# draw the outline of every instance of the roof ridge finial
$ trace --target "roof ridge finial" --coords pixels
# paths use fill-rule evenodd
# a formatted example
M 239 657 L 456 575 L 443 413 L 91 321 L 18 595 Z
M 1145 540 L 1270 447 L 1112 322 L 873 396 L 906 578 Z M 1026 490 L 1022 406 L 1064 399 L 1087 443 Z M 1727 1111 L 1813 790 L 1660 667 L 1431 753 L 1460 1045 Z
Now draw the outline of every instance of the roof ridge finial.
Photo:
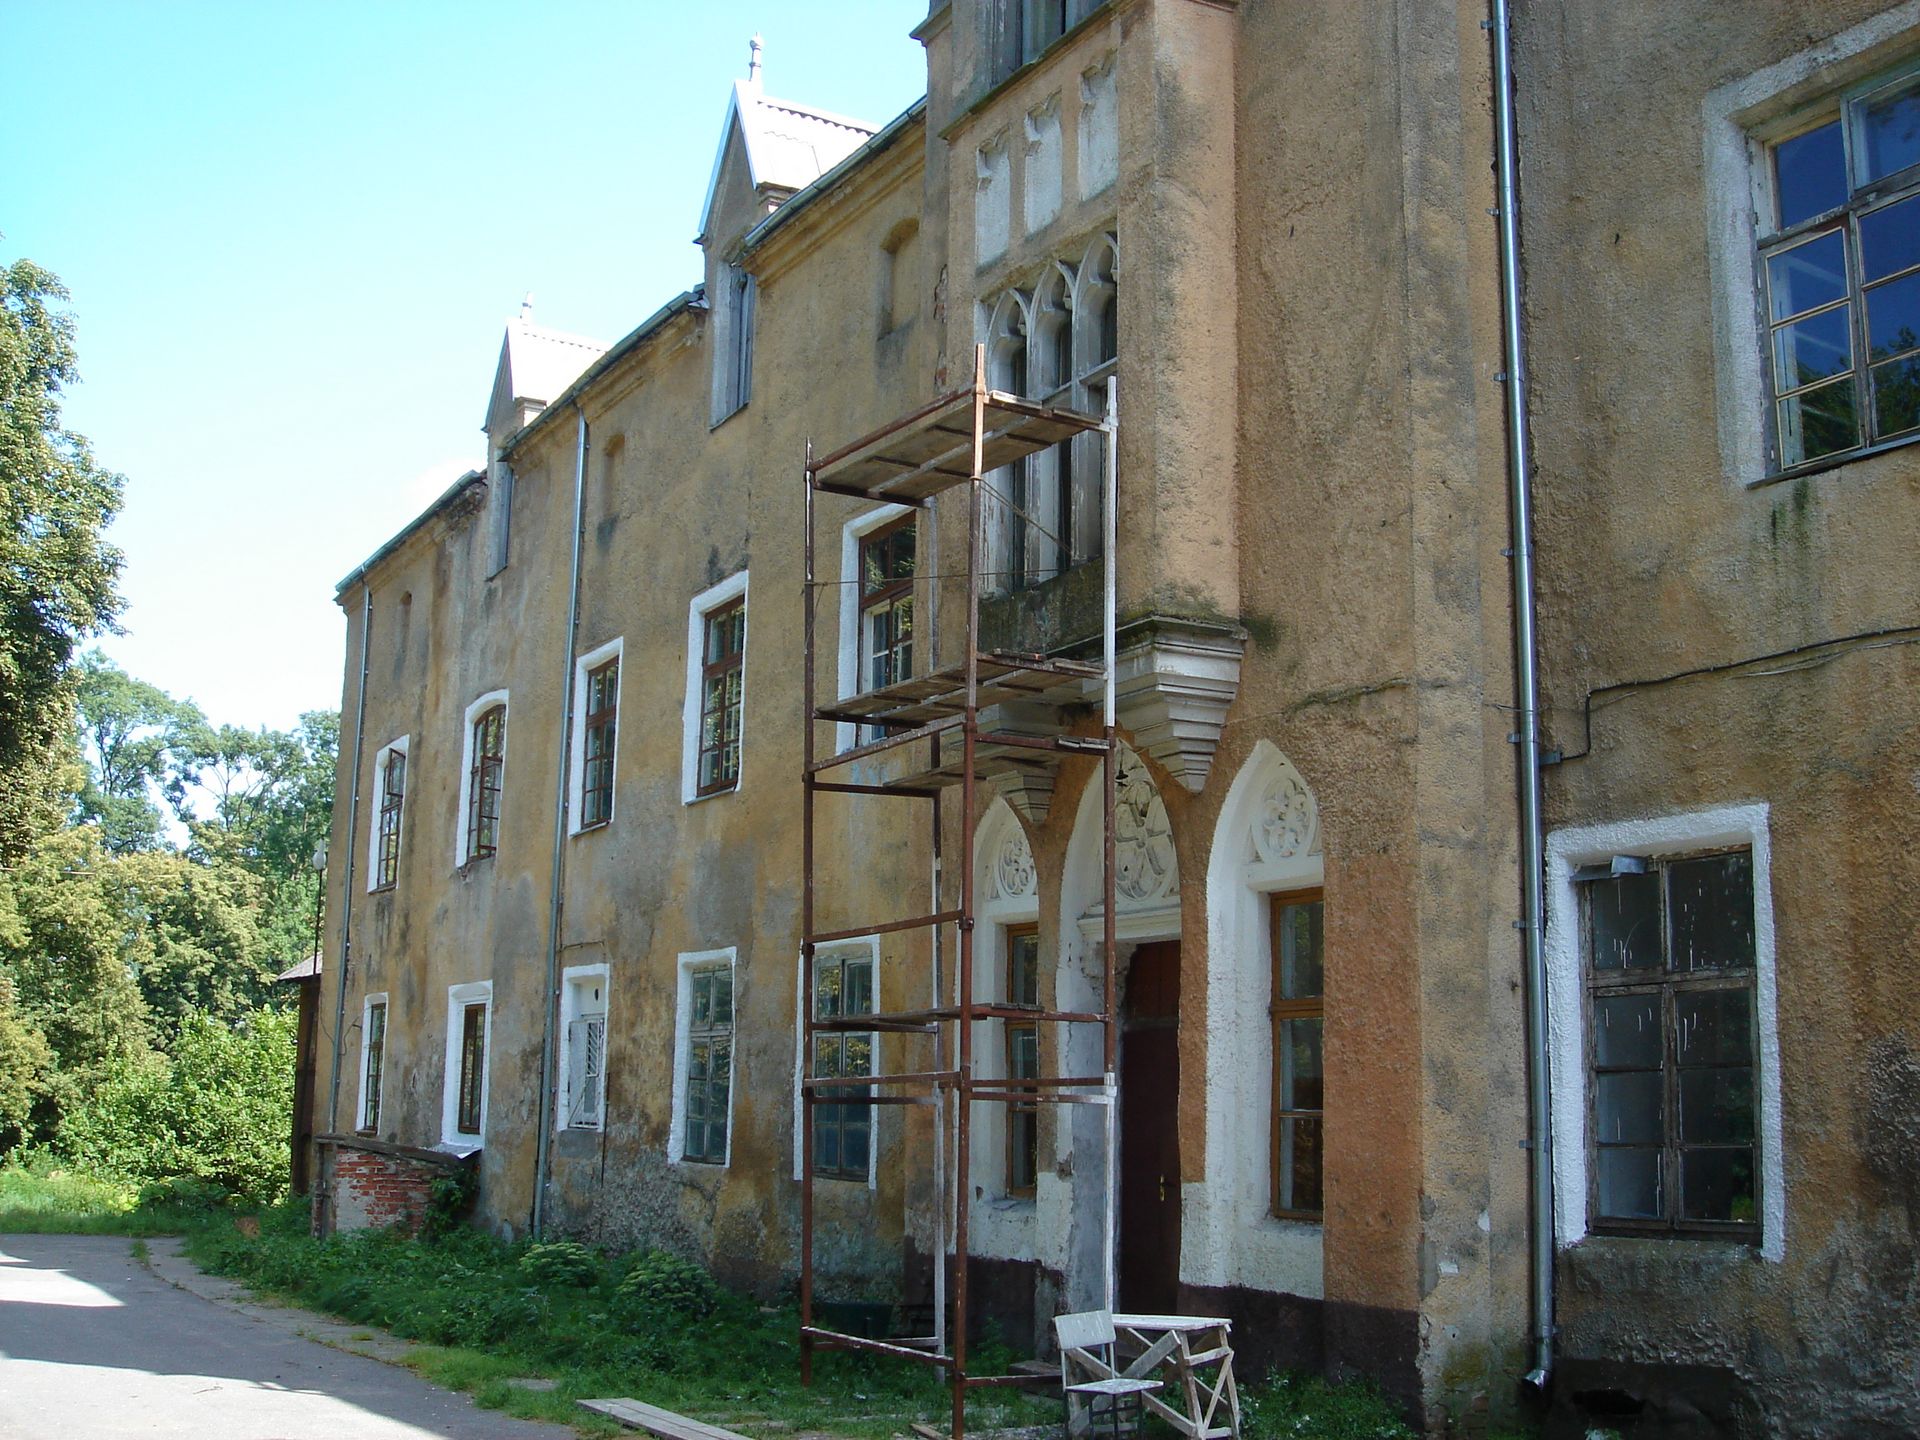
M 762 77 L 764 42 L 761 34 L 755 33 L 750 40 L 750 57 L 747 83 L 756 90 L 761 87 Z
M 534 295 L 533 291 L 527 291 L 524 297 L 520 309 L 519 318 L 524 323 L 532 323 L 533 319 Z

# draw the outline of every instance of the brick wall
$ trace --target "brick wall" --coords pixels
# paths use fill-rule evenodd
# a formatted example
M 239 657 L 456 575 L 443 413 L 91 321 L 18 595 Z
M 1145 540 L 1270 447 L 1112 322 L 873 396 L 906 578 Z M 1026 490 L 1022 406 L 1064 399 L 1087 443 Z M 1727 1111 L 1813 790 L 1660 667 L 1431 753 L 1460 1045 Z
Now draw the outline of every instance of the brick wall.
M 369 1228 L 400 1228 L 410 1235 L 417 1235 L 425 1221 L 435 1179 L 456 1173 L 464 1162 L 453 1156 L 348 1137 L 321 1136 L 322 1177 L 316 1198 L 314 1225 L 317 1234 Z

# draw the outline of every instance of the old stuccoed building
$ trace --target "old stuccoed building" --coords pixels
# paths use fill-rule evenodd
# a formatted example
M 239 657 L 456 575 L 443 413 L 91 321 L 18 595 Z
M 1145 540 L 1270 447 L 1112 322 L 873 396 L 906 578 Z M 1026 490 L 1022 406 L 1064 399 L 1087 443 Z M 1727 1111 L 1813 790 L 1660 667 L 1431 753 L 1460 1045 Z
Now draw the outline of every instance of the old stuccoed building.
M 929 933 L 895 930 L 814 947 L 812 994 L 801 993 L 803 666 L 830 697 L 916 676 L 954 649 L 970 554 L 961 492 L 917 510 L 819 496 L 815 635 L 802 624 L 805 461 L 970 384 L 979 345 L 994 389 L 1117 419 L 1119 1304 L 1232 1317 L 1240 1363 L 1372 1376 L 1436 1434 L 1534 1411 L 1562 1433 L 1895 1437 L 1920 1431 L 1920 650 L 1920 3 L 1808 0 L 1575 7 L 1291 6 L 1254 0 L 951 0 L 926 16 L 927 98 L 877 127 L 770 97 L 758 66 L 732 91 L 699 221 L 706 276 L 611 346 L 511 321 L 487 415 L 488 459 L 340 586 L 349 639 L 321 1043 L 319 1224 L 342 1212 L 339 1156 L 473 1155 L 479 1224 L 684 1250 L 732 1283 L 776 1294 L 800 1272 L 800 1077 L 905 1065 L 911 1036 L 802 1036 L 801 1017 L 927 1003 Z M 1099 760 L 1071 755 L 980 788 L 972 855 L 942 830 L 943 903 L 972 868 L 975 999 L 1017 1010 L 1079 984 L 1101 937 Z M 930 1110 L 859 1105 L 813 1107 L 816 1292 L 843 1312 L 924 1326 L 942 1227 Z M 1085 1302 L 1087 1140 L 1064 1106 L 994 1106 L 970 1136 L 973 1317 L 1041 1352 L 1052 1315 Z M 1095 431 L 994 474 L 978 552 L 985 644 L 1081 656 L 1102 630 L 1104 436 Z M 816 932 L 910 911 L 934 864 L 933 834 L 890 798 L 819 797 Z M 974 1025 L 983 1075 L 1058 1058 L 1016 1013 Z M 1091 704 L 1035 719 L 1048 733 L 1099 734 Z M 815 723 L 821 748 L 865 743 L 854 724 Z M 853 765 L 866 784 L 894 774 L 880 752 Z

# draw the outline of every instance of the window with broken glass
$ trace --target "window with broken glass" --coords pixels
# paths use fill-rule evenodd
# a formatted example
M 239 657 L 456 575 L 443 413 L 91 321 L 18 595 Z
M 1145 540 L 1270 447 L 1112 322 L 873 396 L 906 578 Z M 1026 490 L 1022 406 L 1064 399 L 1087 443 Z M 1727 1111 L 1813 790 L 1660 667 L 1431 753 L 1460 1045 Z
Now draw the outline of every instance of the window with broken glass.
M 375 879 L 375 889 L 390 889 L 396 882 L 404 804 L 407 751 L 395 745 L 382 755 Z
M 1920 68 L 1911 64 L 1795 117 L 1792 127 L 1767 141 L 1760 246 L 1762 298 L 1772 402 L 1774 467 L 1782 473 L 1898 440 L 1920 439 Z
M 616 657 L 590 671 L 586 679 L 586 709 L 582 738 L 583 756 L 580 825 L 582 829 L 603 825 L 610 820 L 612 811 L 619 672 L 619 661 Z
M 730 965 L 724 964 L 694 968 L 688 972 L 689 998 L 683 1160 L 721 1165 L 727 1162 L 733 1027 L 733 979 Z
M 746 622 L 745 600 L 740 599 L 721 606 L 705 616 L 704 626 L 700 744 L 698 759 L 698 794 L 708 795 L 736 787 L 740 771 Z
M 1575 872 L 1582 894 L 1587 967 L 1591 1206 L 1595 1231 L 1759 1237 L 1760 1201 L 1756 1143 L 1755 911 L 1751 852 L 1738 850 L 1674 858 L 1619 857 Z
M 1271 995 L 1273 1078 L 1271 1141 L 1271 1212 L 1282 1218 L 1320 1220 L 1323 1213 L 1324 1089 L 1323 1045 L 1324 1017 L 1323 906 L 1320 890 L 1277 894 L 1272 901 L 1273 977 Z
M 467 833 L 467 856 L 469 860 L 493 856 L 497 850 L 501 791 L 503 778 L 506 713 L 505 705 L 494 705 L 473 721 L 468 796 Z
M 1005 1192 L 1012 1196 L 1032 1196 L 1036 1189 L 1038 1162 L 1038 1102 L 1030 1097 L 1007 1103 Z M 1039 934 L 1037 924 L 1009 928 L 1006 938 L 1006 1004 L 1038 1010 Z M 1011 1080 L 1030 1080 L 1039 1076 L 1039 1026 L 1032 1021 L 1009 1020 L 1005 1022 L 1005 1076 Z
M 812 1106 L 815 1173 L 823 1177 L 865 1180 L 869 1172 L 872 1137 L 871 1089 L 864 1087 L 846 1087 L 827 1092 Z M 815 1020 L 832 1022 L 869 1015 L 874 1010 L 873 965 L 871 955 L 817 955 L 815 963 Z M 873 1073 L 874 1035 L 870 1032 L 828 1030 L 815 1032 L 812 1074 L 816 1077 L 868 1076 Z

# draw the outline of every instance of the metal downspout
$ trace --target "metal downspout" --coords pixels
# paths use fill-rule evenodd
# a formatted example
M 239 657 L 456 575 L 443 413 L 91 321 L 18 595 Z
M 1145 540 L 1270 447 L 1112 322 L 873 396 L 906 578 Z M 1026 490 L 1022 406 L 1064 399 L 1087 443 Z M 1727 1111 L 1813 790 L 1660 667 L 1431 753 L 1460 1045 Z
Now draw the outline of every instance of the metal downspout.
M 571 549 L 568 617 L 563 656 L 562 718 L 556 782 L 545 983 L 534 1194 L 530 1229 L 535 1240 L 544 1236 L 545 1195 L 549 1177 L 554 1114 L 557 1103 L 555 1068 L 556 1015 L 559 999 L 559 968 L 562 891 L 567 834 L 571 748 L 582 559 L 584 488 L 590 432 L 584 412 L 577 401 L 572 405 L 577 417 L 577 447 Z
M 1532 1182 L 1531 1226 L 1533 1366 L 1523 1382 L 1533 1390 L 1544 1390 L 1553 1368 L 1554 1308 L 1554 1217 L 1546 993 L 1541 760 L 1530 489 L 1531 453 L 1518 215 L 1517 149 L 1510 0 L 1492 0 L 1499 230 L 1511 522 L 1519 773 L 1518 777 L 1529 1059 L 1529 1142 Z
M 340 937 L 340 959 L 336 981 L 336 1005 L 333 1032 L 328 1131 L 337 1135 L 347 982 L 351 953 L 351 920 L 356 872 L 355 861 L 369 658 L 369 641 L 372 606 L 370 585 L 363 571 L 360 577 L 363 601 L 361 621 L 360 658 L 353 752 L 353 766 L 346 845 Z M 321 1207 L 329 1203 L 331 1186 L 325 1177 L 316 1176 Z M 328 1216 L 322 1227 L 323 1234 L 331 1228 L 332 1217 Z

